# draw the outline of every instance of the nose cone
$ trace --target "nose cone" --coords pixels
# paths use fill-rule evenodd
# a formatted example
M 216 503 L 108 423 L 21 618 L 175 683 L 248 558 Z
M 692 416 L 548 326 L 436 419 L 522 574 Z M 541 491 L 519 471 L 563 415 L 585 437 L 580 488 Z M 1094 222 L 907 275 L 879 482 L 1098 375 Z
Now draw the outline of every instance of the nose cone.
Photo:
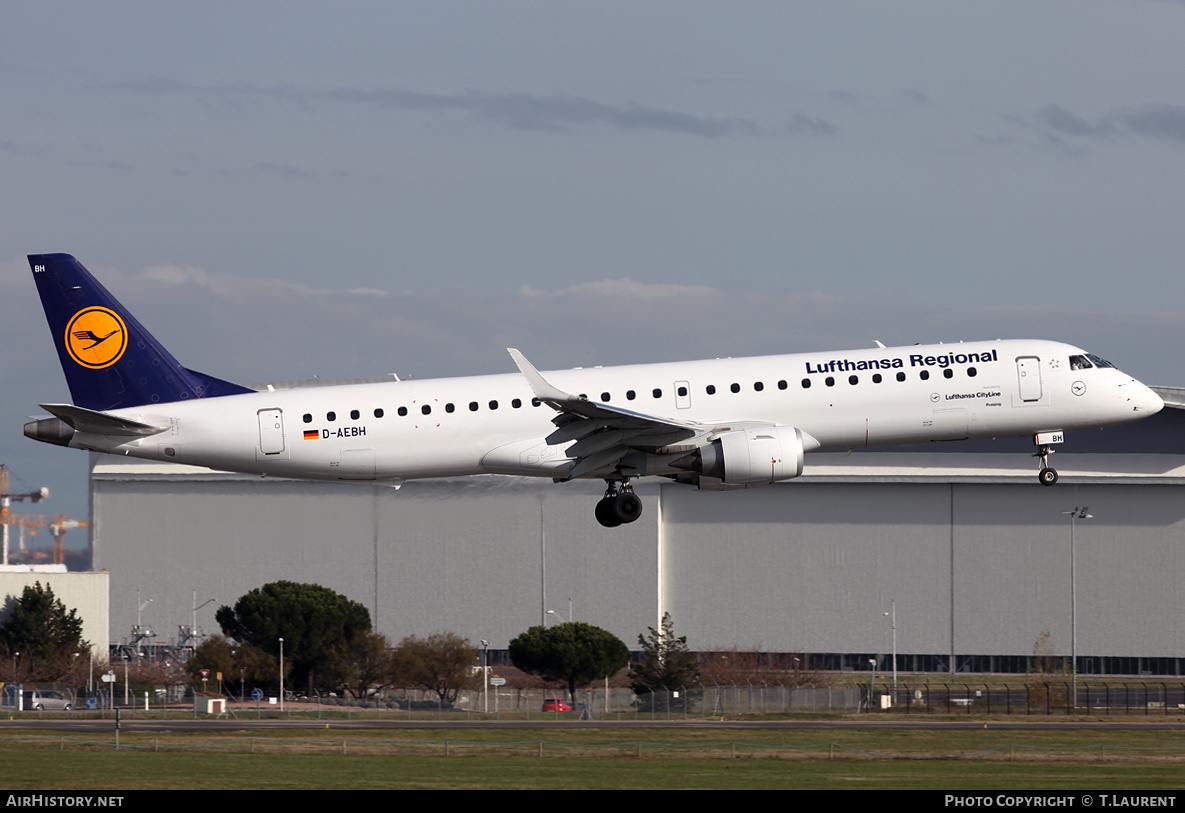
M 1144 390 L 1146 391 L 1146 395 L 1141 404 L 1142 410 L 1146 415 L 1152 415 L 1158 413 L 1165 407 L 1165 403 L 1159 394 L 1147 387 L 1142 385 Z
M 1127 396 L 1134 412 L 1140 418 L 1151 416 L 1161 411 L 1166 404 L 1160 395 L 1145 385 L 1133 379 L 1130 386 Z

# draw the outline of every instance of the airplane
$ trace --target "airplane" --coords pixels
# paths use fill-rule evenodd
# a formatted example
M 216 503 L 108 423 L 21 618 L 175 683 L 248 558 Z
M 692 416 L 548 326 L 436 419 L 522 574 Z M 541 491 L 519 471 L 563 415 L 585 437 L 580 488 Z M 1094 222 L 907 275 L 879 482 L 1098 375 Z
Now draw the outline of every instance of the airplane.
M 705 490 L 744 489 L 790 480 L 803 473 L 805 453 L 1002 437 L 1033 437 L 1039 459 L 1039 483 L 1052 486 L 1058 478 L 1047 457 L 1067 432 L 1124 424 L 1153 415 L 1165 406 L 1158 394 L 1103 359 L 1067 344 L 1041 340 L 1008 340 L 876 348 L 760 357 L 573 369 L 541 373 L 516 348 L 508 351 L 519 372 L 495 375 L 256 390 L 183 367 L 71 254 L 43 254 L 28 258 L 74 404 L 41 404 L 53 416 L 26 423 L 26 437 L 68 447 L 251 474 L 331 481 L 384 482 L 399 488 L 408 479 L 487 474 L 605 480 L 606 490 L 593 512 L 602 526 L 614 527 L 638 520 L 643 508 L 630 483 L 641 476 L 661 476 Z

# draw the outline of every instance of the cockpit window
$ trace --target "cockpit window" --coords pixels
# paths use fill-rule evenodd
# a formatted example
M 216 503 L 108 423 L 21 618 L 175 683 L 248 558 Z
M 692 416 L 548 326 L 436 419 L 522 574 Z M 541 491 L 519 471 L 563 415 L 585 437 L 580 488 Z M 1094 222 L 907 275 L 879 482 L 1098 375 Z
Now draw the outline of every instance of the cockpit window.
M 1085 355 L 1072 355 L 1069 360 L 1071 370 L 1078 370 L 1091 368 L 1092 365 Z
M 1114 368 L 1113 364 L 1093 354 L 1087 354 L 1088 359 L 1097 367 L 1104 368 Z

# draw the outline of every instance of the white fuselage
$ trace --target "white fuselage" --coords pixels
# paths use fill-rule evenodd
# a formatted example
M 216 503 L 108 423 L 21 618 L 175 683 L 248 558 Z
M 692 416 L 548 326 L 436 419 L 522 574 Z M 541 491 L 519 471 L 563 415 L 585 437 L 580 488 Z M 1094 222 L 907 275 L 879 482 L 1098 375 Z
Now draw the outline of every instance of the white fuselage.
M 755 421 L 795 427 L 808 439 L 807 451 L 914 444 L 950 440 L 1029 436 L 1048 431 L 1071 431 L 1127 423 L 1158 411 L 1163 403 L 1149 388 L 1111 366 L 1072 369 L 1071 358 L 1087 355 L 1076 347 L 1048 341 L 1011 340 L 563 370 L 543 374 L 554 387 L 603 403 L 689 425 Z M 538 401 L 523 374 L 509 374 L 266 391 L 109 411 L 113 415 L 171 428 L 159 434 L 132 441 L 80 433 L 69 442 L 71 446 L 239 472 L 308 479 L 390 480 L 492 473 L 563 478 L 572 467 L 564 442 L 550 447 L 544 440 L 554 429 L 552 408 Z M 668 458 L 653 454 L 642 474 L 669 474 Z

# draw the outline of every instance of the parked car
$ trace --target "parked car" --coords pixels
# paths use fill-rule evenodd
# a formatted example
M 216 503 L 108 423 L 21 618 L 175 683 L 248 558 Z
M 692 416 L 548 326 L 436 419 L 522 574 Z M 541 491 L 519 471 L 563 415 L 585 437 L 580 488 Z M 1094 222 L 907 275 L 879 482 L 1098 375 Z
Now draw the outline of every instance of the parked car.
M 48 690 L 25 690 L 23 706 L 25 710 L 60 710 L 69 711 L 73 708 L 71 701 L 59 692 Z
M 545 712 L 567 712 L 573 709 L 561 698 L 549 698 L 544 700 L 542 710 Z

